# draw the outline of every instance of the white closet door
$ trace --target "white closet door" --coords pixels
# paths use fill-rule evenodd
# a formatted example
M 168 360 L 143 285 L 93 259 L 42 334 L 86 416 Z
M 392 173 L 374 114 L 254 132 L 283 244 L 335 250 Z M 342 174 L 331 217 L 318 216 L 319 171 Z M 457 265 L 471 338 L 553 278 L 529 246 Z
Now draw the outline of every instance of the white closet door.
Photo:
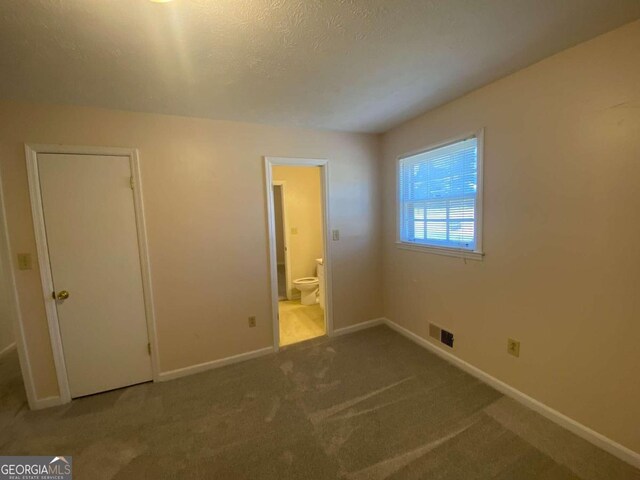
M 148 337 L 133 195 L 130 185 L 131 167 L 129 157 L 97 155 L 54 154 L 38 154 L 38 166 L 48 248 L 61 335 L 71 396 L 78 397 L 151 380 L 152 374 L 150 357 L 148 351 Z

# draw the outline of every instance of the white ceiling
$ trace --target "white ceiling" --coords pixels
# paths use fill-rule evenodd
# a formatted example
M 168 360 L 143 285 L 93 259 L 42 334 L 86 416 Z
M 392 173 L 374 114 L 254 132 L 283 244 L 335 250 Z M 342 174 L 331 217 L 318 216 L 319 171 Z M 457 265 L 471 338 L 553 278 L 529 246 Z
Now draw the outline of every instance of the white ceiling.
M 177 0 L 163 4 L 140 0 L 0 0 L 0 98 L 109 107 L 119 109 L 351 131 L 380 132 L 422 112 L 566 48 L 640 17 L 640 0 Z

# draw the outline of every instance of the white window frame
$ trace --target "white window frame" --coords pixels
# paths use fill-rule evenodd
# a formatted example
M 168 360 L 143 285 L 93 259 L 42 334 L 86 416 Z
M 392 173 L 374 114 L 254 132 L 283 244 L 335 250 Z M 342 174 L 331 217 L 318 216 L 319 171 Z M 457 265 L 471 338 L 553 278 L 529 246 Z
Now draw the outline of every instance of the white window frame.
M 484 256 L 482 243 L 483 231 L 483 167 L 484 145 L 484 127 L 476 131 L 466 133 L 401 155 L 396 158 L 396 177 L 395 181 L 396 195 L 396 244 L 398 248 L 407 250 L 478 260 L 482 260 Z M 402 216 L 402 204 L 400 184 L 401 172 L 401 160 L 470 138 L 474 136 L 477 140 L 477 190 L 475 220 L 476 242 L 474 251 L 452 247 L 442 247 L 419 244 L 411 242 L 402 241 L 400 235 Z

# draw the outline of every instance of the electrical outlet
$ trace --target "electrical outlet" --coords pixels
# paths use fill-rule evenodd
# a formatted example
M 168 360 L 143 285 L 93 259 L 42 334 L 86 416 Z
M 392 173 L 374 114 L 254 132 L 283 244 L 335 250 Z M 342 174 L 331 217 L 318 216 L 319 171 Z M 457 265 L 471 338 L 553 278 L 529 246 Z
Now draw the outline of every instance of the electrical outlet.
M 511 355 L 515 357 L 519 357 L 520 351 L 520 341 L 517 341 L 509 338 L 508 341 L 507 352 Z
M 18 269 L 21 270 L 31 270 L 32 268 L 32 261 L 31 254 L 29 253 L 19 253 L 17 254 L 18 260 Z
M 298 233 L 298 228 L 296 227 L 292 227 L 291 230 L 291 234 L 293 235 L 297 235 Z
M 256 317 L 254 316 L 249 316 L 248 319 L 248 323 L 249 327 L 256 327 Z

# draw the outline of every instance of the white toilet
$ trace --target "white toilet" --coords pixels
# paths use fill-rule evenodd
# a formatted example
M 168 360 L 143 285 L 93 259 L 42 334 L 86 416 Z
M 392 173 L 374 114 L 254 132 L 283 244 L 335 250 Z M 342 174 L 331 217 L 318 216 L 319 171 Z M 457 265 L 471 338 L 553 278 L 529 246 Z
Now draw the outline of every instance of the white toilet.
M 293 284 L 301 293 L 301 305 L 313 305 L 318 303 L 318 299 L 317 295 L 319 286 L 319 281 L 318 277 L 305 277 L 294 280 Z
M 319 303 L 322 308 L 324 309 L 323 287 L 319 284 L 324 281 L 323 276 L 324 271 L 323 260 L 320 258 L 316 260 L 318 277 L 305 277 L 294 280 L 293 283 L 294 287 L 298 289 L 301 293 L 301 305 L 313 305 Z

